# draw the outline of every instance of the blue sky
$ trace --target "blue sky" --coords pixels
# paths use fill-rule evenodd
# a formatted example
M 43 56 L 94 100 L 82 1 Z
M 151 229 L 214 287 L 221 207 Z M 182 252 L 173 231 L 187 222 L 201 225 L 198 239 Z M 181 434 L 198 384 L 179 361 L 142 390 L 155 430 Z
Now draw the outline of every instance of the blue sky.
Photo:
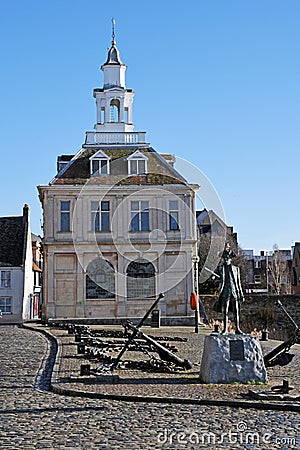
M 68 0 L 60 1 L 13 0 L 1 4 L 0 37 L 1 70 L 0 74 L 1 114 L 1 193 L 0 216 L 20 215 L 24 202 L 31 207 L 32 231 L 40 233 L 41 211 L 35 186 L 48 183 L 55 175 L 57 155 L 77 153 L 84 141 L 85 131 L 93 129 L 96 113 L 92 92 L 94 87 L 102 87 L 102 74 L 99 68 L 106 58 L 106 53 L 111 40 L 111 17 L 116 18 L 116 37 L 122 60 L 127 66 L 127 86 L 136 90 L 133 115 L 136 130 L 147 131 L 147 139 L 158 152 L 173 153 L 197 166 L 214 186 L 222 202 L 227 223 L 235 227 L 241 247 L 270 250 L 275 242 L 283 249 L 300 240 L 300 212 L 298 194 L 300 135 L 300 2 L 296 0 L 247 0 L 125 1 Z

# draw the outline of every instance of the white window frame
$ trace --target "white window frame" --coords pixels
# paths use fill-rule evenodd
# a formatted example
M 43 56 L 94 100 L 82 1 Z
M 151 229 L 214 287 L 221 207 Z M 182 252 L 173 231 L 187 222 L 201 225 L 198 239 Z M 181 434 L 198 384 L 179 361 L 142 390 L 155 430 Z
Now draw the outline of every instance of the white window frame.
M 128 164 L 128 174 L 131 175 L 143 175 L 148 173 L 148 167 L 147 162 L 148 164 L 148 158 L 142 153 L 138 150 L 131 155 L 127 158 Z M 134 170 L 133 169 L 133 162 L 136 162 L 136 171 Z
M 99 150 L 99 151 L 89 158 L 90 162 L 90 172 L 91 176 L 104 175 L 109 175 L 110 173 L 110 160 L 109 156 L 105 154 L 102 150 Z M 98 169 L 97 171 L 93 171 L 93 162 L 98 162 Z M 105 164 L 106 170 L 107 171 L 103 171 L 101 166 L 101 162 L 104 162 L 105 160 L 106 166 Z
M 147 200 L 132 200 L 130 204 L 130 231 L 133 232 L 145 232 L 150 231 L 150 220 L 149 201 Z M 147 215 L 148 228 L 143 229 L 143 221 L 144 215 Z M 133 221 L 136 217 L 137 223 L 137 229 L 133 229 Z M 133 205 L 135 203 L 138 205 Z M 133 206 L 137 206 L 136 208 Z
M 96 232 L 110 232 L 110 201 L 108 200 L 99 201 L 95 200 L 97 201 L 91 201 L 91 231 Z M 102 215 L 107 215 L 108 217 L 108 230 L 103 230 L 102 223 L 103 223 L 102 219 Z M 99 217 L 99 229 L 96 229 L 95 223 L 96 217 L 97 213 Z M 108 209 L 103 209 L 103 203 L 108 203 Z M 94 206 L 97 205 L 97 208 Z
M 9 270 L 1 270 L 0 287 L 3 288 L 11 288 L 11 271 Z
M 12 314 L 12 297 L 6 296 L 1 296 L 0 299 L 0 310 L 2 315 L 7 315 Z M 7 308 L 7 306 L 8 306 L 10 310 L 9 311 L 5 311 L 1 308 Z M 4 307 L 1 305 L 2 301 L 6 304 L 5 305 Z
M 176 231 L 180 230 L 179 223 L 179 204 L 178 200 L 169 200 L 169 218 L 168 229 L 171 231 Z M 173 220 L 176 222 L 177 226 L 176 228 L 171 227 Z M 174 205 L 171 204 L 176 202 L 177 203 L 177 207 L 176 208 L 170 207 Z
M 60 199 L 59 208 L 59 212 L 60 226 L 59 231 L 62 233 L 67 233 L 71 232 L 71 209 L 72 205 L 71 204 L 71 200 L 65 199 Z M 67 230 L 63 230 L 62 227 L 62 222 L 63 224 L 62 217 L 64 215 L 68 215 L 69 217 L 69 229 Z M 62 203 L 69 203 L 69 209 L 62 209 Z

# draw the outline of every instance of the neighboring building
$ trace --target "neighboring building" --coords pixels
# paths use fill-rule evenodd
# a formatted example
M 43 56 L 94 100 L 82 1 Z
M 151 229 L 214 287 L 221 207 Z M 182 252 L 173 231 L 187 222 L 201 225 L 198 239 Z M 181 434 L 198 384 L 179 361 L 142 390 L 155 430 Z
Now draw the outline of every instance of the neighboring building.
M 199 276 L 199 292 L 203 294 L 211 294 L 215 292 L 216 288 L 216 283 L 211 278 L 212 273 L 220 263 L 221 257 L 225 247 L 225 243 L 229 242 L 232 249 L 237 255 L 239 254 L 237 238 L 237 233 L 234 232 L 232 226 L 227 226 L 225 222 L 212 210 L 207 210 L 196 211 L 196 216 L 198 239 L 198 252 L 199 262 L 198 266 Z
M 253 293 L 291 294 L 291 274 L 292 256 L 290 250 L 284 250 L 276 249 L 272 251 L 261 251 L 259 255 L 254 255 L 254 250 L 243 250 L 245 256 L 247 261 L 246 284 L 246 292 Z
M 292 270 L 292 293 L 295 294 L 300 294 L 300 242 L 296 242 L 293 248 Z
M 36 318 L 41 317 L 42 299 L 42 282 L 43 262 L 42 245 L 42 241 L 41 237 L 31 232 L 32 250 L 32 269 L 34 273 L 33 303 L 31 309 L 31 318 Z
M 224 221 L 212 210 L 207 211 L 206 209 L 196 212 L 197 223 L 198 233 L 201 240 L 201 235 L 212 235 L 215 237 L 219 237 L 225 241 L 231 242 L 233 246 L 238 246 L 237 233 L 233 231 L 233 227 L 226 225 Z
M 145 132 L 135 132 L 132 120 L 132 106 L 134 91 L 125 87 L 125 76 L 126 66 L 122 63 L 114 38 L 106 61 L 101 67 L 104 74 L 103 88 L 94 89 L 97 112 L 97 120 L 93 131 L 87 131 L 85 143 L 76 155 L 58 156 L 58 173 L 48 185 L 38 187 L 44 218 L 44 245 L 43 318 L 100 318 L 141 317 L 160 291 L 166 295 L 159 305 L 162 314 L 169 316 L 188 316 L 192 314 L 189 304 L 190 294 L 193 290 L 193 258 L 196 254 L 195 192 L 199 186 L 189 184 L 174 168 L 175 157 L 170 154 L 160 155 L 145 141 Z
M 32 269 L 32 252 L 30 228 L 29 213 L 29 209 L 28 205 L 24 205 L 22 216 L 12 217 L 0 217 L 0 309 L 2 313 L 1 323 L 14 323 L 23 321 L 31 318 L 31 310 L 33 298 L 34 273 Z

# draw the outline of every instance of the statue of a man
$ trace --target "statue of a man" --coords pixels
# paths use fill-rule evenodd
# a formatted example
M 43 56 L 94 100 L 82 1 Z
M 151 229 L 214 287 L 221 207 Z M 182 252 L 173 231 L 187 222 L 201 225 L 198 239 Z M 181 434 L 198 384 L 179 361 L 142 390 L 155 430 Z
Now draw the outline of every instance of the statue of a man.
M 239 325 L 239 309 L 240 303 L 244 301 L 244 298 L 241 285 L 240 274 L 240 268 L 231 264 L 231 258 L 236 255 L 230 250 L 230 246 L 227 242 L 222 256 L 224 263 L 217 268 L 217 273 L 220 282 L 218 299 L 214 305 L 213 309 L 218 312 L 223 312 L 223 319 L 224 327 L 222 334 L 228 334 L 228 315 L 229 311 L 233 311 L 235 326 L 235 334 L 243 334 Z

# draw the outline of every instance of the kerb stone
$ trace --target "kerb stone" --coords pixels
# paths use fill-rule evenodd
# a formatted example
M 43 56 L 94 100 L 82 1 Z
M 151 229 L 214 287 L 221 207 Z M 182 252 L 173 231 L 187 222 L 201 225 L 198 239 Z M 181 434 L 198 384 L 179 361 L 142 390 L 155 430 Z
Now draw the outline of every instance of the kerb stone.
M 260 343 L 257 337 L 249 335 L 239 335 L 231 334 L 225 335 L 213 333 L 205 337 L 204 348 L 200 371 L 200 378 L 204 383 L 225 384 L 237 382 L 242 383 L 258 382 L 267 383 L 267 375 L 265 367 Z

